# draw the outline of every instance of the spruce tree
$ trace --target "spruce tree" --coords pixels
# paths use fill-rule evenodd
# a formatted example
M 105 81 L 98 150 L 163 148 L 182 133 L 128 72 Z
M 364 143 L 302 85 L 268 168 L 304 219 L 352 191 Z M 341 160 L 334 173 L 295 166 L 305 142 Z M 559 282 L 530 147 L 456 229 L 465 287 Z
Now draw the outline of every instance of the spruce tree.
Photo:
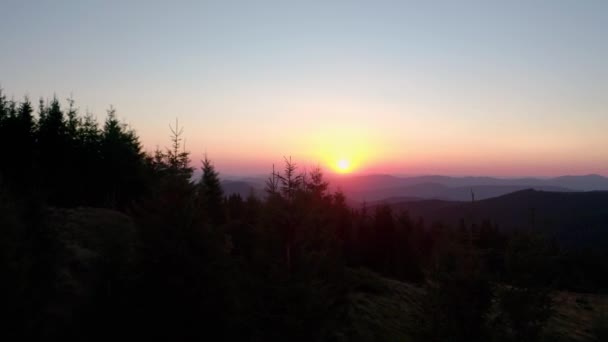
M 75 100 L 71 97 L 67 99 L 68 104 L 68 108 L 66 114 L 66 129 L 69 139 L 76 139 L 78 129 L 81 123 L 81 121 L 78 115 L 78 109 L 74 106 Z
M 324 197 L 329 185 L 327 181 L 324 180 L 323 175 L 321 168 L 317 166 L 312 171 L 310 175 L 311 181 L 306 183 L 307 190 L 312 193 L 313 197 L 316 199 L 320 199 Z
M 193 169 L 190 165 L 190 153 L 186 151 L 185 142 L 183 142 L 183 127 L 180 128 L 178 120 L 176 120 L 175 127 L 170 126 L 171 136 L 170 136 L 172 144 L 171 148 L 167 148 L 165 153 L 157 149 L 153 158 L 156 162 L 156 167 L 161 171 L 167 175 L 180 179 L 182 182 L 189 183 L 192 177 Z
M 225 219 L 225 215 L 222 204 L 223 196 L 223 190 L 222 190 L 218 172 L 216 171 L 214 166 L 205 154 L 205 157 L 202 161 L 202 170 L 203 172 L 199 184 L 199 195 L 204 212 L 211 223 L 216 224 L 224 223 Z
M 24 188 L 29 188 L 32 181 L 31 177 L 33 176 L 33 165 L 35 141 L 35 124 L 33 116 L 33 108 L 29 100 L 26 96 L 21 104 L 20 104 L 16 118 L 15 139 L 17 153 L 15 156 L 15 165 L 16 169 L 15 176 L 18 180 L 17 182 Z
M 303 179 L 303 175 L 296 173 L 297 169 L 297 164 L 291 160 L 291 158 L 284 157 L 285 165 L 284 171 L 284 175 L 279 175 L 282 184 L 281 189 L 283 196 L 289 200 L 289 201 L 293 201 L 297 192 L 301 187 Z
M 6 97 L 4 93 L 2 88 L 0 88 L 0 128 L 1 130 L 5 118 L 6 118 L 7 113 L 6 112 Z
M 55 96 L 47 107 L 41 102 L 42 107 L 40 109 L 41 115 L 39 119 L 38 136 L 38 148 L 40 156 L 39 160 L 42 183 L 48 199 L 52 204 L 65 206 L 71 197 L 66 193 L 65 184 L 70 181 L 67 175 L 67 160 L 71 157 L 67 148 L 66 129 L 64 115 L 58 100 Z
M 104 187 L 106 191 L 105 200 L 105 204 L 110 207 L 123 208 L 130 202 L 138 197 L 143 193 L 145 184 L 142 175 L 144 168 L 144 154 L 142 151 L 141 145 L 135 132 L 119 121 L 116 116 L 116 110 L 111 106 L 102 131 L 100 145 L 103 164 L 103 178 L 105 182 Z
M 78 121 L 76 133 L 77 166 L 80 172 L 76 175 L 80 183 L 80 197 L 82 202 L 87 205 L 100 206 L 103 204 L 102 198 L 103 188 L 99 181 L 104 176 L 101 172 L 102 161 L 101 150 L 101 142 L 102 138 L 100 129 L 96 120 L 91 113 L 87 113 L 82 120 Z
M 30 140 L 34 133 L 34 125 L 33 108 L 30 101 L 28 97 L 25 97 L 23 102 L 20 104 L 17 116 L 18 118 L 20 129 L 22 134 L 26 135 Z
M 0 146 L 6 146 L 6 138 L 5 140 L 7 130 L 6 129 L 6 98 L 3 92 L 2 88 L 0 88 Z M 0 187 L 5 182 L 4 180 L 4 162 L 0 166 Z

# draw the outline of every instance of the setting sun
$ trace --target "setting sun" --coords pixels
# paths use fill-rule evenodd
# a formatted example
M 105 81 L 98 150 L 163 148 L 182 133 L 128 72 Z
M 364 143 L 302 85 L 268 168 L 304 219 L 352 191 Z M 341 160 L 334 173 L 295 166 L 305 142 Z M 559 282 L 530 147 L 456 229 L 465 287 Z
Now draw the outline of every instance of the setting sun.
M 345 173 L 350 171 L 350 164 L 348 160 L 344 159 L 339 159 L 336 164 L 336 168 L 338 172 Z

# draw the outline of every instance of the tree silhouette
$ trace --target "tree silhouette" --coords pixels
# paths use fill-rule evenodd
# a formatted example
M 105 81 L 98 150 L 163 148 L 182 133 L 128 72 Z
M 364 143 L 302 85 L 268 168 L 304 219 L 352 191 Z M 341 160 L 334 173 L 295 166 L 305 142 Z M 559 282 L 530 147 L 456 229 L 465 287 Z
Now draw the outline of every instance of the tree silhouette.
M 273 163 L 272 167 L 272 171 L 265 183 L 265 190 L 268 195 L 273 196 L 277 195 L 279 192 L 279 179 L 278 174 L 279 173 L 275 172 L 275 167 Z
M 46 191 L 46 196 L 51 203 L 55 203 L 59 205 L 68 205 L 71 197 L 64 191 L 70 180 L 65 171 L 68 170 L 68 161 L 71 157 L 69 154 L 67 130 L 64 115 L 58 99 L 54 96 L 49 105 L 39 109 L 41 114 L 39 120 L 38 145 L 40 156 L 40 170 L 43 186 Z
M 102 149 L 102 136 L 97 122 L 91 113 L 87 113 L 77 126 L 76 139 L 76 148 L 77 170 L 79 171 L 75 176 L 78 182 L 78 186 L 77 190 L 82 201 L 86 204 L 92 206 L 100 206 L 104 205 L 105 182 L 103 180 L 105 168 L 103 166 Z
M 199 189 L 199 196 L 203 211 L 211 223 L 218 225 L 225 222 L 225 212 L 222 204 L 223 200 L 223 192 L 218 174 L 209 158 L 205 154 L 205 158 L 202 161 L 202 174 L 198 185 Z
M 105 204 L 110 207 L 123 208 L 128 204 L 131 199 L 135 198 L 145 191 L 142 176 L 144 166 L 143 161 L 144 154 L 138 139 L 134 132 L 116 118 L 116 111 L 112 106 L 107 112 L 107 117 L 101 135 L 100 147 L 103 165 L 103 177 L 101 181 L 103 182 L 105 191 Z
M 291 160 L 291 156 L 290 158 L 284 157 L 285 166 L 283 175 L 278 175 L 281 183 L 281 191 L 283 196 L 289 201 L 293 201 L 298 190 L 299 191 L 303 181 L 303 174 L 296 174 L 297 168 L 297 164 Z
M 310 176 L 310 182 L 307 182 L 306 185 L 307 190 L 311 192 L 316 199 L 321 199 L 325 194 L 328 188 L 329 183 L 323 179 L 323 173 L 320 167 L 318 166 L 311 171 Z

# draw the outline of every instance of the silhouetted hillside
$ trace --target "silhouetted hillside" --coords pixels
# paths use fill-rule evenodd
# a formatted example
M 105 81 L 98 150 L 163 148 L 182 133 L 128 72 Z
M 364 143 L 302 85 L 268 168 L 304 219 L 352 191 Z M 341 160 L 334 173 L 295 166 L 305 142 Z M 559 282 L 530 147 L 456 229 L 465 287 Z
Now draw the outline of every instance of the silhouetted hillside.
M 400 197 L 409 197 L 427 199 L 438 199 L 456 201 L 471 201 L 473 193 L 475 200 L 481 200 L 499 196 L 514 192 L 531 188 L 531 186 L 525 185 L 478 185 L 455 187 L 451 187 L 437 183 L 422 183 L 409 186 L 365 191 L 351 193 L 345 192 L 354 199 L 373 201 L 380 201 L 391 198 Z M 567 192 L 572 190 L 565 188 L 553 186 L 537 186 L 535 190 Z
M 567 244 L 604 246 L 608 245 L 608 192 L 604 191 L 582 192 L 553 192 L 533 190 L 529 189 L 515 192 L 507 195 L 473 202 L 427 201 L 395 203 L 391 204 L 398 210 L 407 210 L 413 217 L 421 217 L 428 221 L 441 221 L 448 224 L 457 224 L 461 219 L 479 224 L 484 220 L 489 220 L 497 224 L 504 230 L 536 230 L 547 232 L 556 237 L 563 243 Z

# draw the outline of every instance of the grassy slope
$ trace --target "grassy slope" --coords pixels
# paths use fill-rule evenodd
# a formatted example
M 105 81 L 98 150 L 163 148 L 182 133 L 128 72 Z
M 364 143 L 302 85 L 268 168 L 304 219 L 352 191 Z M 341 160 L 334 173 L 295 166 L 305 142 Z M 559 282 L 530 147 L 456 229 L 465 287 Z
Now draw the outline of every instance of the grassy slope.
M 348 275 L 350 287 L 342 301 L 342 310 L 336 326 L 335 336 L 337 341 L 411 341 L 418 331 L 417 322 L 419 322 L 421 309 L 421 300 L 424 292 L 422 288 L 413 285 L 380 277 L 373 273 L 361 270 L 352 270 Z
M 608 295 L 587 294 L 583 294 L 568 292 L 559 292 L 554 296 L 555 311 L 548 324 L 547 330 L 552 333 L 552 336 L 561 337 L 565 340 L 576 341 L 594 341 L 592 330 L 595 318 L 600 314 L 608 312 Z
M 350 340 L 361 341 L 365 340 L 410 341 L 415 339 L 419 332 L 418 322 L 423 320 L 421 303 L 425 292 L 423 288 L 406 283 L 380 277 L 372 273 L 364 271 L 353 271 L 351 275 L 352 288 L 346 297 L 346 305 L 338 333 L 342 340 Z M 567 292 L 557 292 L 554 298 L 554 312 L 546 327 L 546 333 L 550 340 L 571 341 L 595 341 L 592 331 L 595 318 L 602 314 L 608 312 L 608 295 L 586 294 Z

